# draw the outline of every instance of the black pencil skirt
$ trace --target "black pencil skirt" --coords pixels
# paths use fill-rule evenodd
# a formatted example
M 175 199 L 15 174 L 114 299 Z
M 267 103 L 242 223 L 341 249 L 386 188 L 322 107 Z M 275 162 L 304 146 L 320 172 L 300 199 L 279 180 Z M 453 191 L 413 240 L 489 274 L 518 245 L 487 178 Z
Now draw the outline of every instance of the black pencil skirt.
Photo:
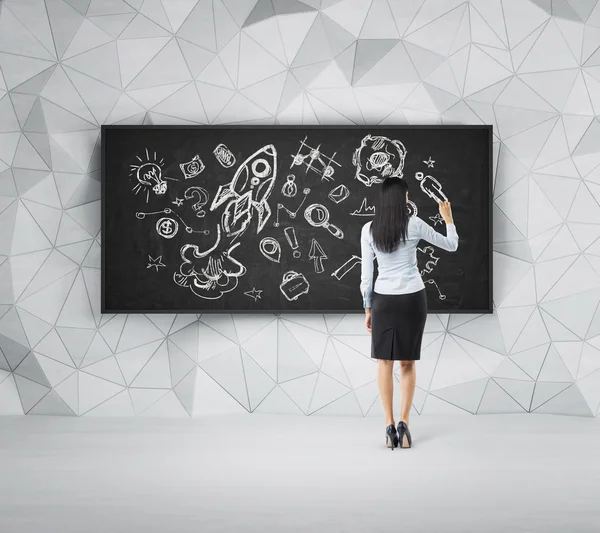
M 371 343 L 371 357 L 376 359 L 393 360 L 419 360 L 423 334 L 427 316 L 427 308 L 426 289 L 407 294 L 385 294 L 373 293 L 371 305 L 372 336 Z

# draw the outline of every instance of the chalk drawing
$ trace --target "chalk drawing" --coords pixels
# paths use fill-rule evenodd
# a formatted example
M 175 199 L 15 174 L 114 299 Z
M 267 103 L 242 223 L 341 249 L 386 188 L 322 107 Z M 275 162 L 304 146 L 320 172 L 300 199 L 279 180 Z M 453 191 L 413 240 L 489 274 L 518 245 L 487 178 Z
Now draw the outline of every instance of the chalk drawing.
M 359 147 L 354 151 L 352 161 L 356 168 L 355 178 L 366 186 L 382 183 L 385 178 L 392 177 L 402 178 L 405 159 L 407 151 L 403 144 L 397 140 L 393 140 L 383 136 L 376 136 L 368 134 L 363 138 Z
M 343 231 L 335 225 L 329 223 L 329 217 L 330 215 L 328 210 L 323 204 L 313 204 L 306 208 L 304 215 L 309 224 L 314 227 L 324 227 L 335 237 L 339 239 L 343 239 L 344 235 Z
M 307 136 L 305 138 L 300 142 L 300 146 L 297 153 L 292 155 L 292 163 L 290 167 L 299 166 L 305 166 L 305 172 L 311 171 L 316 173 L 320 176 L 322 181 L 330 181 L 334 179 L 333 175 L 335 171 L 334 165 L 341 168 L 341 165 L 335 161 L 335 152 L 330 156 L 323 154 L 320 149 L 320 143 L 316 148 L 306 144 Z
M 152 256 L 148 255 L 148 263 L 147 268 L 152 268 L 154 267 L 157 272 L 160 267 L 166 267 L 166 265 L 162 263 L 162 255 L 161 255 L 156 258 L 152 258 Z
M 353 268 L 361 263 L 361 257 L 353 255 L 343 264 L 337 269 L 331 275 L 337 279 L 340 280 L 350 272 Z
M 257 213 L 258 219 L 257 234 L 261 231 L 271 215 L 271 210 L 267 200 L 271 193 L 277 176 L 276 149 L 272 144 L 261 148 L 248 157 L 238 168 L 231 183 L 220 186 L 209 209 L 213 211 L 228 200 L 222 219 L 223 227 L 228 236 L 236 237 L 245 232 L 251 220 L 253 213 Z
M 238 284 L 238 278 L 246 273 L 246 267 L 232 256 L 232 253 L 242 242 L 231 245 L 231 241 L 221 240 L 221 228 L 217 225 L 217 238 L 214 245 L 206 250 L 201 250 L 199 246 L 194 244 L 185 244 L 179 252 L 183 262 L 180 266 L 179 271 L 174 273 L 173 278 L 176 284 L 182 287 L 188 287 L 194 295 L 200 298 L 213 300 L 221 298 L 224 294 L 235 289 Z
M 328 198 L 335 203 L 338 204 L 345 200 L 350 194 L 348 189 L 344 184 L 340 184 L 329 192 Z
M 264 290 L 257 290 L 256 288 L 252 288 L 252 289 L 253 290 L 244 292 L 245 295 L 254 299 L 255 302 L 259 299 L 261 298 L 261 294 Z
M 299 246 L 296 235 L 294 227 L 291 226 L 284 229 L 284 233 L 287 240 L 289 244 L 293 251 L 293 257 L 298 259 L 301 255 L 301 252 L 298 250 Z
M 302 295 L 308 293 L 310 285 L 305 276 L 301 273 L 293 271 L 288 271 L 283 275 L 281 284 L 280 285 L 280 290 L 285 297 L 290 301 L 295 301 Z
M 303 198 L 299 205 L 295 210 L 291 210 L 280 203 L 277 204 L 276 220 L 272 223 L 276 227 L 280 227 L 280 211 L 282 210 L 286 212 L 291 219 L 295 219 L 298 213 L 304 204 L 308 195 L 310 192 L 310 188 L 304 188 L 303 191 Z
M 191 206 L 197 217 L 201 218 L 205 216 L 206 212 L 202 208 L 208 203 L 209 197 L 208 192 L 204 188 L 197 186 L 193 186 L 186 189 L 184 194 L 184 198 L 188 200 L 196 199 L 197 201 Z
M 312 260 L 314 264 L 314 269 L 316 273 L 321 273 L 324 271 L 323 260 L 328 258 L 323 249 L 321 245 L 313 238 L 311 242 L 311 245 L 309 253 L 309 260 Z
M 442 201 L 449 201 L 445 195 L 442 190 L 442 186 L 437 179 L 429 175 L 425 176 L 422 172 L 416 172 L 415 177 L 420 183 L 420 188 L 426 195 L 434 200 L 438 203 Z
M 218 162 L 225 168 L 229 168 L 233 166 L 236 160 L 234 155 L 225 144 L 219 144 L 213 151 L 213 153 Z
M 265 237 L 260 241 L 259 245 L 259 249 L 262 254 L 268 259 L 276 263 L 280 263 L 281 253 L 281 245 L 277 240 L 272 237 Z
M 190 161 L 182 163 L 179 165 L 182 172 L 186 180 L 193 178 L 197 176 L 205 169 L 205 166 L 197 153 Z
M 136 195 L 141 192 L 145 195 L 146 203 L 148 203 L 151 190 L 155 194 L 160 196 L 165 194 L 167 190 L 167 180 L 171 180 L 178 181 L 174 178 L 170 178 L 162 175 L 162 168 L 164 164 L 164 159 L 158 160 L 155 151 L 152 156 L 147 148 L 145 150 L 145 160 L 139 156 L 135 156 L 141 164 L 130 164 L 130 176 L 135 176 L 137 183 L 133 186 L 132 190 Z
M 368 206 L 367 203 L 367 198 L 364 198 L 359 208 L 350 213 L 350 215 L 355 216 L 374 216 L 375 214 L 375 207 L 373 206 Z

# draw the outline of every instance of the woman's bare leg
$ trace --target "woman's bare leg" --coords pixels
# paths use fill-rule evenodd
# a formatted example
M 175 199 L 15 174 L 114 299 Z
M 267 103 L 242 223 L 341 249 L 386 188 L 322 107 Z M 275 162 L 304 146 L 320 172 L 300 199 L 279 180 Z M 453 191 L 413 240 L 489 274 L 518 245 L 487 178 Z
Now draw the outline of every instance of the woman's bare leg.
M 395 423 L 393 415 L 393 365 L 394 361 L 390 360 L 385 360 L 379 359 L 378 363 L 377 380 L 380 397 L 386 422 L 386 426 Z
M 400 421 L 404 421 L 408 427 L 410 414 L 413 402 L 416 380 L 416 366 L 415 361 L 400 361 L 401 371 L 400 381 L 401 407 Z

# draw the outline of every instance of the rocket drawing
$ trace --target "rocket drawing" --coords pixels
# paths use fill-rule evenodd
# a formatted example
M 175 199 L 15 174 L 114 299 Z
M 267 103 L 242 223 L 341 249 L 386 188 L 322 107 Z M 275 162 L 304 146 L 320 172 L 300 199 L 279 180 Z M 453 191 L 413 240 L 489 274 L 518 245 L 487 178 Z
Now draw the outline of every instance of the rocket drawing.
M 267 201 L 274 187 L 277 169 L 275 146 L 271 144 L 263 147 L 248 157 L 238 168 L 231 182 L 219 187 L 209 210 L 214 210 L 224 203 L 228 201 L 222 217 L 223 228 L 229 236 L 236 236 L 244 232 L 256 211 L 258 218 L 257 234 L 261 231 L 271 215 L 271 209 Z

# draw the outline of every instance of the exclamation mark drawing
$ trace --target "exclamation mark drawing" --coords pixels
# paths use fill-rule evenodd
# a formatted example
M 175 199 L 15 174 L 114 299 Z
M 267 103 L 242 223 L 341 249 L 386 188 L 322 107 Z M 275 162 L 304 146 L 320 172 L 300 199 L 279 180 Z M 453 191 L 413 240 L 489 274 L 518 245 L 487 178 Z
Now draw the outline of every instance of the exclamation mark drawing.
M 301 255 L 301 253 L 298 249 L 299 247 L 294 227 L 291 226 L 284 229 L 285 236 L 289 244 L 293 251 L 293 257 L 298 259 Z

